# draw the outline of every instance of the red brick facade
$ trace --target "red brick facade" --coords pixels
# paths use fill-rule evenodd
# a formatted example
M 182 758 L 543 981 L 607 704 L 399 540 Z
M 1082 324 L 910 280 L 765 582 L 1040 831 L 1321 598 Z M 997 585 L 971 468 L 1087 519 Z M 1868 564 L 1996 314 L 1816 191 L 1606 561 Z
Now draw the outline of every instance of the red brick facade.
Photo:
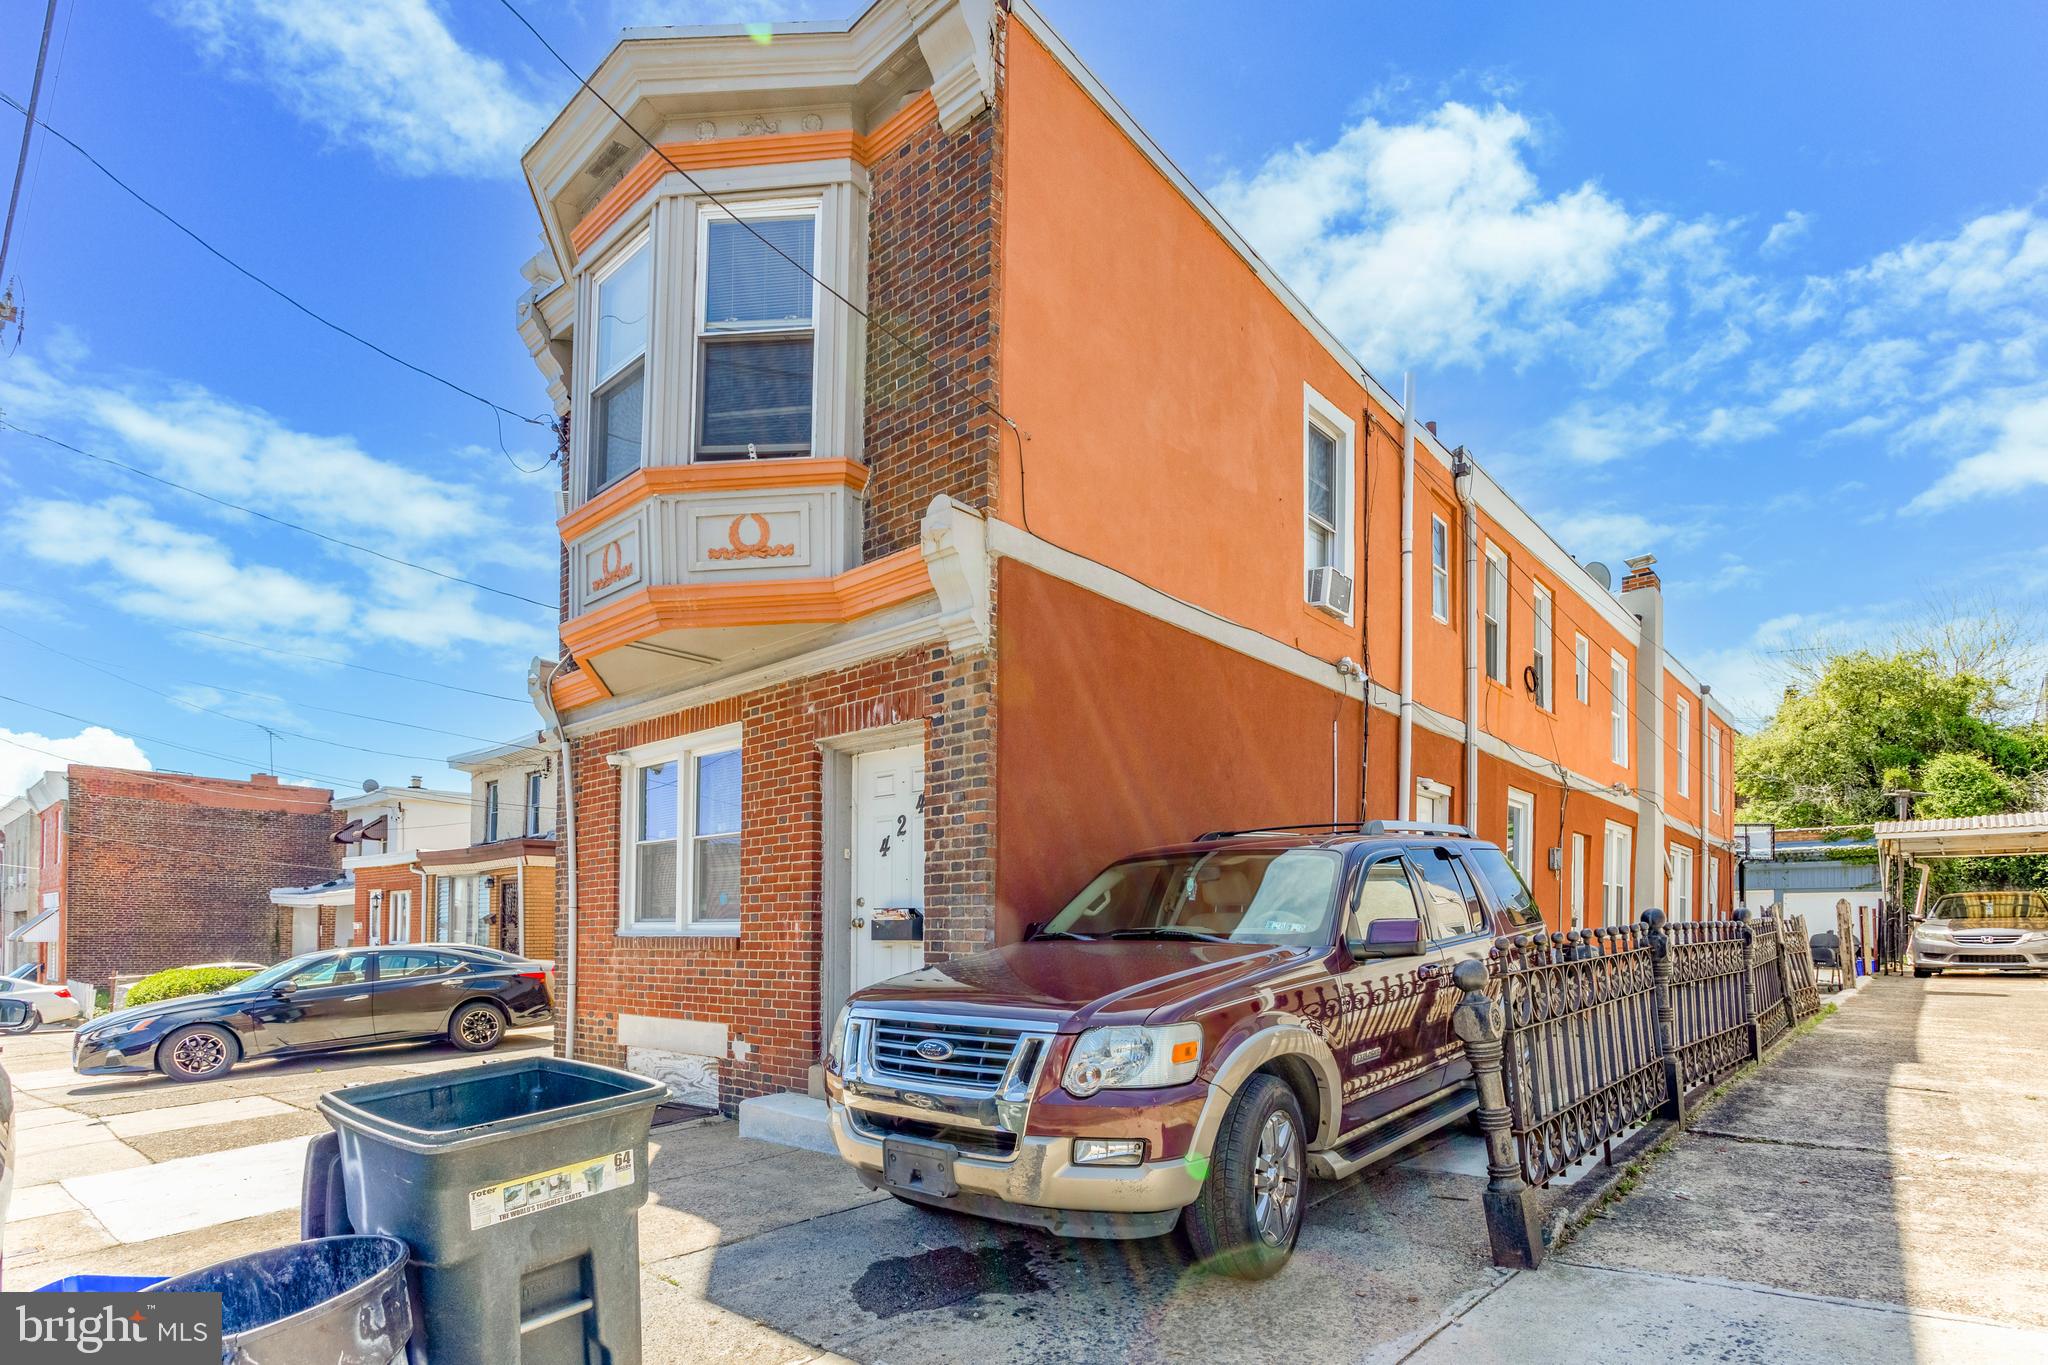
M 338 875 L 343 849 L 331 840 L 342 819 L 330 810 L 331 791 L 283 786 L 267 775 L 244 781 L 75 766 L 69 769 L 64 868 L 66 972 L 73 979 L 104 985 L 114 976 L 214 960 L 273 961 L 290 949 L 288 935 L 268 897 L 275 885 L 311 885 Z

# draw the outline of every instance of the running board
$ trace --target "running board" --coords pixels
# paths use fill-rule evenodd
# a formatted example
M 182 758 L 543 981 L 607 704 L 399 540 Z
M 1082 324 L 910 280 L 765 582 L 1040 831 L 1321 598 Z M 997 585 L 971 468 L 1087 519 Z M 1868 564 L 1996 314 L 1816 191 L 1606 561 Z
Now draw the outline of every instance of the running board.
M 1323 1152 L 1311 1153 L 1307 1161 L 1310 1174 L 1321 1179 L 1341 1179 L 1387 1157 L 1418 1140 L 1468 1116 L 1479 1108 L 1475 1091 L 1468 1086 L 1423 1103 L 1393 1122 L 1370 1130 L 1345 1145 Z

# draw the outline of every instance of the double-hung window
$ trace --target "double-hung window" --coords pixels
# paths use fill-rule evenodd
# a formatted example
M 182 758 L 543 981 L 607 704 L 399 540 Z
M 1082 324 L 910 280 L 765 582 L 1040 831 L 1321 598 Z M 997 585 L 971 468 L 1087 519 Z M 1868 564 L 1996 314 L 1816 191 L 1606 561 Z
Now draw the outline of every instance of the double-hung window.
M 483 804 L 483 842 L 488 843 L 497 841 L 499 831 L 500 790 L 498 781 L 490 781 L 485 784 Z
M 1310 570 L 1325 567 L 1340 567 L 1338 493 L 1340 481 L 1337 438 L 1312 422 L 1307 428 L 1306 473 L 1306 563 Z
M 1590 701 L 1590 643 L 1583 635 L 1575 635 L 1575 698 L 1578 703 L 1587 705 Z
M 1450 621 L 1451 602 L 1450 587 L 1450 546 L 1448 525 L 1443 518 L 1432 515 L 1430 544 L 1431 564 L 1431 612 L 1435 620 L 1445 623 Z
M 1718 815 L 1722 808 L 1722 733 L 1720 728 L 1709 723 L 1707 732 L 1708 738 L 1708 768 L 1707 779 L 1710 797 L 1710 811 Z
M 535 771 L 525 774 L 525 791 L 522 832 L 529 837 L 541 835 L 542 783 L 542 772 Z
M 1535 619 L 1532 661 L 1535 674 L 1537 704 L 1546 711 L 1553 708 L 1553 662 L 1554 644 L 1553 621 L 1553 598 L 1550 590 L 1540 584 L 1534 584 L 1532 593 Z
M 1611 755 L 1613 763 L 1626 767 L 1629 761 L 1628 717 L 1628 663 L 1618 651 L 1613 651 L 1610 660 L 1610 687 Z
M 1690 773 L 1691 751 L 1690 735 L 1691 723 L 1691 708 L 1689 700 L 1683 696 L 1675 699 L 1675 740 L 1677 773 L 1676 782 L 1678 796 L 1690 797 Z
M 1508 650 L 1508 564 L 1505 554 L 1490 544 L 1485 550 L 1484 646 L 1486 677 L 1498 682 L 1506 682 Z
M 1510 787 L 1507 800 L 1506 851 L 1509 859 L 1526 883 L 1532 879 L 1535 811 L 1535 797 L 1531 794 Z
M 622 869 L 625 932 L 654 933 L 708 932 L 733 934 L 739 929 L 742 755 L 740 730 L 729 728 L 634 752 L 625 766 L 625 828 L 629 832 L 631 853 Z
M 706 206 L 702 223 L 697 311 L 698 399 L 695 454 L 700 461 L 808 455 L 812 447 L 814 391 L 817 209 L 815 205 L 739 205 L 732 214 Z
M 645 433 L 646 366 L 651 302 L 651 250 L 644 239 L 597 277 L 594 362 L 591 384 L 591 407 L 595 418 L 589 448 L 589 495 L 593 496 L 641 465 Z
M 1693 898 L 1694 864 L 1692 850 L 1674 844 L 1669 847 L 1669 879 L 1667 906 L 1670 918 L 1679 922 L 1692 919 Z

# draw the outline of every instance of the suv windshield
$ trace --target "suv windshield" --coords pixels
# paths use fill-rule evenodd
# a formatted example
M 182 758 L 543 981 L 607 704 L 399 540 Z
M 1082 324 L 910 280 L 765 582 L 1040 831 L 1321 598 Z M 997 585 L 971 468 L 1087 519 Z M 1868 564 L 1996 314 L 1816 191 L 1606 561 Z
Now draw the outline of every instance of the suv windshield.
M 1219 851 L 1135 859 L 1115 864 L 1092 881 L 1040 931 L 1040 936 L 1188 938 L 1295 946 L 1325 946 L 1331 941 L 1329 927 L 1342 866 L 1341 855 L 1331 850 Z
M 2048 928 L 2048 897 L 2041 892 L 2028 890 L 1954 892 L 1940 897 L 1929 910 L 1929 918 L 1948 921 L 1968 921 L 1989 926 L 2006 927 Z

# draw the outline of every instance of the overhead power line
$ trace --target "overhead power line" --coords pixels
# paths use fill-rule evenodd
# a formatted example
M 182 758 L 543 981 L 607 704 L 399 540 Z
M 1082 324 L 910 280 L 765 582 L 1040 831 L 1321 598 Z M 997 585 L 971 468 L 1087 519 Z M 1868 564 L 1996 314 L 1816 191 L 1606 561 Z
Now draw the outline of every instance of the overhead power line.
M 348 550 L 505 598 L 542 608 L 552 613 L 558 610 L 558 605 L 425 565 L 279 517 L 239 504 L 102 454 L 86 450 L 54 437 L 0 418 L 0 426 L 83 457 L 218 505 Z
M 332 657 L 267 645 L 189 627 L 172 626 L 172 630 L 248 649 L 256 652 L 303 659 L 489 699 L 527 705 L 532 704 L 529 697 L 493 693 L 433 679 L 378 668 Z
M 24 158 L 29 130 L 37 126 L 70 148 L 116 186 L 230 268 L 322 326 L 370 350 L 389 361 L 490 409 L 496 417 L 510 416 L 518 421 L 554 431 L 556 426 L 552 419 L 529 415 L 499 404 L 443 375 L 407 359 L 330 318 L 237 261 L 122 179 L 79 143 L 35 116 L 32 101 L 28 106 L 2 92 L 0 100 L 22 114 L 27 122 L 24 132 Z M 504 448 L 500 427 L 500 449 L 507 459 L 524 473 L 536 473 L 552 462 L 553 454 L 538 467 L 521 466 Z

